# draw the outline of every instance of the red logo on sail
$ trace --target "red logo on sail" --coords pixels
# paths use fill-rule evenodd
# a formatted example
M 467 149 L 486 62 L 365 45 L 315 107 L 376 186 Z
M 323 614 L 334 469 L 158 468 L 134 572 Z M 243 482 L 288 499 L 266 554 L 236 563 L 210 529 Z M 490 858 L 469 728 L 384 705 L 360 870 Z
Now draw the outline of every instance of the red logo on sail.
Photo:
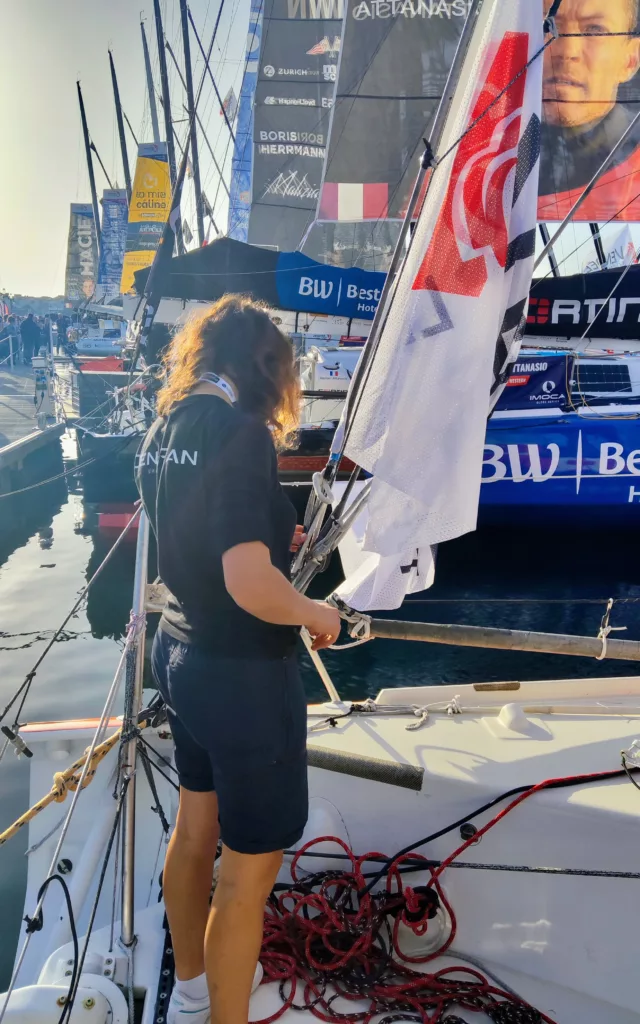
M 481 296 L 488 279 L 487 258 L 483 253 L 474 257 L 473 252 L 490 248 L 500 266 L 506 268 L 510 241 L 505 208 L 505 189 L 511 173 L 517 165 L 527 73 L 523 72 L 510 88 L 506 88 L 528 61 L 529 33 L 505 33 L 495 56 L 487 79 L 473 108 L 470 123 L 476 120 L 503 89 L 507 90 L 459 144 L 453 165 L 447 196 L 426 254 L 413 284 L 414 290 L 428 290 L 474 297 Z

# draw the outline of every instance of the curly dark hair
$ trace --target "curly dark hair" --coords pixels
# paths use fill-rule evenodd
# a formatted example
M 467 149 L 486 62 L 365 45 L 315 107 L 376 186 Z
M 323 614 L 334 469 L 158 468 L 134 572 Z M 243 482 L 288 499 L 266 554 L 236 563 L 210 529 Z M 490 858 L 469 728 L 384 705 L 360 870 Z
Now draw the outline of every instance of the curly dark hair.
M 299 423 L 300 388 L 292 344 L 270 319 L 267 308 L 242 295 L 229 294 L 202 312 L 195 314 L 174 338 L 163 360 L 167 373 L 167 382 L 158 395 L 158 412 L 165 417 L 196 387 L 202 374 L 211 372 L 229 377 L 238 390 L 238 404 L 244 410 L 258 416 L 273 429 L 274 439 L 278 447 L 287 447 Z

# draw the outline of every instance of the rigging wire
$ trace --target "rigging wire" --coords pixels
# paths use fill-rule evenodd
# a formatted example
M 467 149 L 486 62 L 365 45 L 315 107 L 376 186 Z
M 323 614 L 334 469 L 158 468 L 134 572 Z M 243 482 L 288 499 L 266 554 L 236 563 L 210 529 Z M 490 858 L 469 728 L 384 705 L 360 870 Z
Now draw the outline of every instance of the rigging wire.
M 13 497 L 28 492 L 70 476 L 75 476 L 77 472 L 105 459 L 118 454 L 130 443 L 132 435 L 127 435 L 122 446 L 111 450 L 81 463 L 77 463 L 73 469 L 62 472 L 54 476 L 17 490 L 0 494 L 0 500 Z
M 78 954 L 77 940 L 74 949 L 74 975 L 71 980 L 69 991 L 63 1013 L 60 1018 L 58 1024 L 67 1024 L 73 1010 L 92 933 L 114 843 L 120 826 L 125 798 L 131 776 L 123 775 L 112 827 L 107 843 L 98 880 L 94 901 L 91 909 L 82 953 Z
M 127 659 L 129 648 L 138 641 L 139 621 L 136 617 L 132 616 L 125 644 L 110 688 L 106 698 L 98 725 L 94 732 L 91 743 L 85 754 L 85 761 L 68 811 L 52 858 L 49 874 L 53 874 L 69 830 L 70 824 L 88 776 L 96 748 L 100 740 L 107 730 L 113 707 L 120 685 L 123 668 Z M 4 1019 L 8 1006 L 29 947 L 33 932 L 28 930 L 26 938 L 17 956 L 9 984 L 0 1012 L 0 1024 Z M 32 920 L 37 921 L 41 913 L 46 895 L 46 891 L 39 897 Z

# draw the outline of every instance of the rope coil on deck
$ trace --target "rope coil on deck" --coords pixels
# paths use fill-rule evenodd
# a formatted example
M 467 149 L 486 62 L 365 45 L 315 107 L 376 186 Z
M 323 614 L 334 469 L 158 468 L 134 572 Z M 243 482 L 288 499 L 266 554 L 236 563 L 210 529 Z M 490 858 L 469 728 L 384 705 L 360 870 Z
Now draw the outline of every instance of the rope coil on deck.
M 291 865 L 292 884 L 276 886 L 266 908 L 264 940 L 260 959 L 265 971 L 265 982 L 279 982 L 282 1007 L 258 1024 L 272 1024 L 289 1009 L 307 1010 L 329 1024 L 369 1024 L 374 1015 L 383 1014 L 380 1024 L 411 1020 L 426 1024 L 453 1024 L 460 1019 L 450 1013 L 458 1008 L 486 1014 L 496 1024 L 553 1024 L 551 1019 L 523 1001 L 517 994 L 492 982 L 479 971 L 463 964 L 425 974 L 412 968 L 441 957 L 456 939 L 456 917 L 438 881 L 438 873 L 419 857 L 431 879 L 425 886 L 403 886 L 401 871 L 407 855 L 387 861 L 386 884 L 380 891 L 369 892 L 363 870 L 364 861 L 379 854 L 357 857 L 341 839 L 327 836 L 314 839 L 296 852 Z M 347 869 L 300 876 L 300 861 L 314 845 L 336 843 L 349 863 Z M 421 955 L 411 955 L 402 948 L 402 928 L 429 940 Z M 335 1006 L 338 999 L 356 1004 L 351 1011 Z

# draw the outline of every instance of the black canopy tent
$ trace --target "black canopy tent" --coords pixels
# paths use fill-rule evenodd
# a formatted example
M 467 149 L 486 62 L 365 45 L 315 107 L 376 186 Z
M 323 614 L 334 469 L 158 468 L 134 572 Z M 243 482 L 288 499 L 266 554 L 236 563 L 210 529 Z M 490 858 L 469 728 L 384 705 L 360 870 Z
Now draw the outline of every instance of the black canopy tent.
M 159 278 L 159 287 L 163 296 L 185 300 L 214 302 L 228 293 L 249 294 L 255 299 L 276 306 L 280 303 L 275 279 L 279 252 L 249 245 L 226 237 L 217 240 L 206 246 L 194 250 L 181 257 L 173 258 Z M 137 293 L 142 295 L 151 269 L 147 268 L 135 273 L 135 285 Z
M 384 280 L 383 274 L 358 270 L 347 270 L 317 263 L 300 253 L 282 253 L 222 237 L 209 245 L 173 259 L 160 272 L 160 295 L 182 300 L 213 302 L 229 293 L 245 294 L 280 309 L 367 319 L 372 319 Z M 640 339 L 640 265 L 627 268 L 537 280 L 532 283 L 527 330 L 527 336 L 580 338 L 588 328 L 588 336 L 596 338 Z M 135 274 L 136 290 L 142 295 L 149 273 L 148 268 Z

